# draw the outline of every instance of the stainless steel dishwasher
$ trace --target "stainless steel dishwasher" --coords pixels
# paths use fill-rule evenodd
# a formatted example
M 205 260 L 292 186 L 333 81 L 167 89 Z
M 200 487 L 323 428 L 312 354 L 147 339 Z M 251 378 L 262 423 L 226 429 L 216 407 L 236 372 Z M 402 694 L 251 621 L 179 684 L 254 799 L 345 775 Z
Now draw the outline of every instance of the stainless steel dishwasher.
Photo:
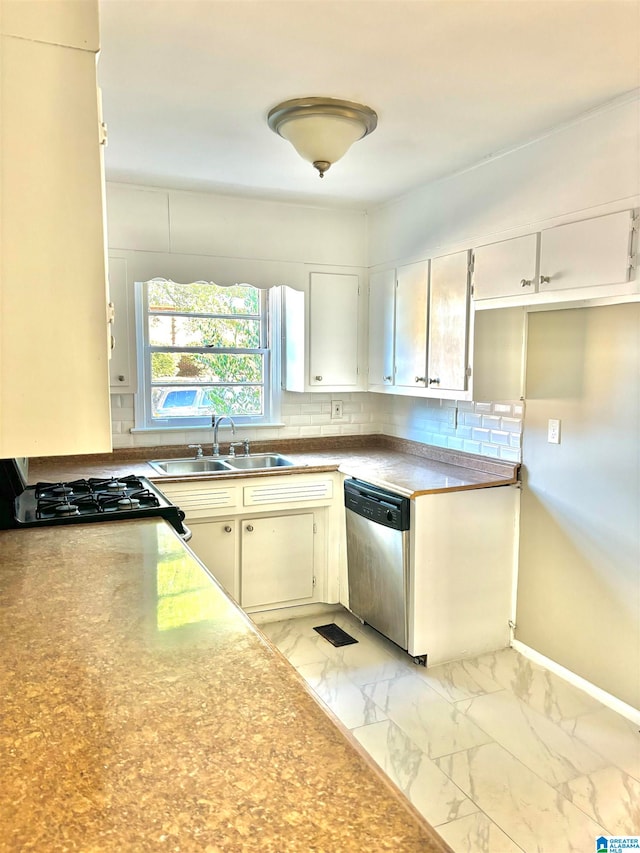
M 349 587 L 349 609 L 359 618 L 373 627 L 406 651 L 408 647 L 408 602 L 410 503 L 409 499 L 357 479 L 345 480 L 344 491 L 346 514 L 346 532 Z

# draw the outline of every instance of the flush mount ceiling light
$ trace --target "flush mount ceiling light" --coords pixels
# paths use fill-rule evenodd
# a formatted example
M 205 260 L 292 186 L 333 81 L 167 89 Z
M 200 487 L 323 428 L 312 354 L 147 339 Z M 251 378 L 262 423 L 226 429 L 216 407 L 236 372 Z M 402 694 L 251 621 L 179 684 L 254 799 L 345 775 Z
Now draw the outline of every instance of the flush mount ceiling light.
M 331 165 L 344 156 L 353 143 L 371 133 L 377 127 L 377 114 L 365 105 L 338 99 L 313 97 L 288 100 L 271 109 L 268 115 L 268 123 L 270 128 L 291 143 L 302 158 L 313 164 L 322 178 Z

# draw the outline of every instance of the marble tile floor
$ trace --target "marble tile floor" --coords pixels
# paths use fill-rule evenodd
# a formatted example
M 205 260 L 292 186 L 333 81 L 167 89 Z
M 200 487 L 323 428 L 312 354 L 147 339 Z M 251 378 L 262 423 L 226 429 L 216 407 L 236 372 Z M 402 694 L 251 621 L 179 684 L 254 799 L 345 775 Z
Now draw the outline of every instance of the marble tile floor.
M 599 835 L 640 835 L 640 735 L 638 727 L 558 677 L 509 648 L 464 661 L 426 668 L 416 666 L 408 655 L 344 610 L 326 615 L 298 618 L 260 626 L 326 705 L 457 853 L 592 853 Z M 336 649 L 312 628 L 333 621 L 359 641 Z

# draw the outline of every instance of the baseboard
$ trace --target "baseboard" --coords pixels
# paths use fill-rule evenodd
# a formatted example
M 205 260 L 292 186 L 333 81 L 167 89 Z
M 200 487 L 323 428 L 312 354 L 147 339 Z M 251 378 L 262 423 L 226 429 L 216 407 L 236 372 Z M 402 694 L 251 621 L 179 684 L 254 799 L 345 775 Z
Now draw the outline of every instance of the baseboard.
M 636 725 L 640 725 L 640 710 L 629 705 L 545 656 L 517 640 L 513 640 L 512 648 L 535 663 L 540 665 L 572 684 L 612 710 L 630 720 Z
M 298 618 L 317 615 L 326 615 L 336 611 L 344 611 L 345 609 L 341 604 L 332 604 L 316 603 L 311 604 L 268 610 L 246 611 L 251 620 L 258 625 L 273 622 L 282 621 L 294 618 Z

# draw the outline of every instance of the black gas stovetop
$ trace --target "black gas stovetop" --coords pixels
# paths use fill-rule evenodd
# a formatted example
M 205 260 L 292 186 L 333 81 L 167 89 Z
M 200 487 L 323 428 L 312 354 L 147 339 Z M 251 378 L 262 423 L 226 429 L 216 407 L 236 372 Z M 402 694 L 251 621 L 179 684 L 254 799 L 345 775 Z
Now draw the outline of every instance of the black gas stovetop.
M 147 478 L 129 475 L 109 478 L 91 478 L 55 483 L 38 483 L 34 486 L 28 486 L 14 499 L 14 524 L 10 526 L 25 527 L 77 523 L 85 523 L 153 517 L 164 517 L 182 536 L 187 532 L 183 524 L 184 513 L 167 499 Z

